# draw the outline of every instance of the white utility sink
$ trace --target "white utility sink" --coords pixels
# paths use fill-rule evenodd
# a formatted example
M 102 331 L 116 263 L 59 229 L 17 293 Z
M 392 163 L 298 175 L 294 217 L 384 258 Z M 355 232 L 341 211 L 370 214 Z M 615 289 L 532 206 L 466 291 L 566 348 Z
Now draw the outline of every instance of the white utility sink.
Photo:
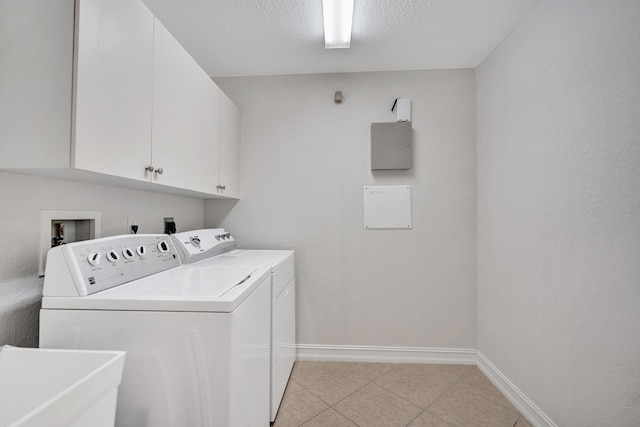
M 114 426 L 118 386 L 121 380 L 126 352 L 115 351 L 60 350 L 0 346 L 0 426 L 35 426 Z

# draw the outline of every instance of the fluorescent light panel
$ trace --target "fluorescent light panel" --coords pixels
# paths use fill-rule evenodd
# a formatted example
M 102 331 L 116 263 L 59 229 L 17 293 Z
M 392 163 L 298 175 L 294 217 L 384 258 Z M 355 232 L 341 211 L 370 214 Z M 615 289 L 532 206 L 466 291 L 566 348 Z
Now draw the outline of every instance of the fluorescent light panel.
M 324 33 L 325 37 L 325 49 L 342 48 L 350 48 L 353 14 L 354 0 L 323 0 Z

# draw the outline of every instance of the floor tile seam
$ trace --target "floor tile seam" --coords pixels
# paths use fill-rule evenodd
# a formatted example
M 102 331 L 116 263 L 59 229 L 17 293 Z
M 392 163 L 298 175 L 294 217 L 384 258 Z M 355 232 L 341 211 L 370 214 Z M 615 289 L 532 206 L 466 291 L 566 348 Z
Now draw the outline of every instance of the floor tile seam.
M 408 427 L 418 418 L 423 414 L 426 413 L 436 418 L 447 425 L 454 427 L 463 427 L 456 424 L 455 425 L 447 421 L 446 421 L 439 416 L 431 412 L 427 409 L 425 409 L 422 411 L 414 418 L 408 423 L 406 427 Z
M 302 427 L 302 426 L 318 416 L 330 408 L 330 406 L 322 410 L 317 414 L 314 415 L 307 419 L 306 419 L 299 424 L 298 423 L 298 427 Z M 325 403 L 327 402 L 322 402 Z
M 335 411 L 349 421 L 358 427 L 361 427 L 357 423 L 342 413 L 332 406 L 330 406 L 314 416 L 308 420 L 307 420 L 298 426 L 299 427 L 303 427 L 304 425 L 305 424 L 318 417 L 327 411 L 331 409 Z
M 376 380 L 371 380 L 363 375 L 360 374 L 348 368 L 345 368 L 348 372 L 354 375 L 356 375 L 360 377 L 366 381 L 367 381 L 370 383 Z
M 357 422 L 353 420 L 343 413 L 337 408 L 335 406 L 342 402 L 352 395 L 363 389 L 365 387 L 369 385 L 373 385 L 378 387 L 394 395 L 403 401 L 415 407 L 420 410 L 420 411 L 416 417 L 420 415 L 423 411 L 422 408 L 410 402 L 387 389 L 376 384 L 372 381 L 373 382 L 368 383 L 352 393 L 351 394 L 335 404 L 330 407 L 353 423 L 359 426 Z M 411 423 L 414 420 L 412 419 Z
M 319 413 L 325 412 L 324 411 L 329 408 L 333 406 L 327 402 L 309 389 L 298 382 L 292 379 L 289 380 L 294 382 L 306 391 L 308 392 L 325 404 L 329 407 L 324 409 Z M 309 421 L 310 419 L 305 421 L 305 423 Z M 312 418 L 315 417 L 314 415 Z
M 429 410 L 425 410 L 425 412 L 427 412 L 432 415 L 439 420 L 449 426 L 456 427 L 463 427 L 465 426 L 460 426 L 459 424 L 444 420 L 443 418 L 438 415 L 428 411 Z
M 347 367 L 345 367 L 348 371 L 354 374 L 358 375 L 362 377 L 366 380 L 372 382 L 385 375 L 392 370 L 396 367 L 392 367 L 388 370 L 378 375 L 374 378 L 370 379 L 359 373 Z M 343 363 L 347 364 L 350 363 L 354 363 L 352 362 L 336 362 L 339 363 Z M 364 362 L 367 363 L 380 363 L 378 362 Z
M 358 423 L 336 408 L 332 406 L 331 409 L 335 410 L 338 413 L 354 424 L 359 427 L 361 426 Z
M 307 389 L 301 385 L 297 383 L 298 385 L 319 399 L 325 404 L 329 406 L 328 407 L 323 409 L 317 414 L 314 415 L 298 424 L 297 427 L 301 427 L 306 423 L 310 421 L 314 418 L 326 411 L 327 409 L 331 408 L 331 406 Z M 270 425 L 273 427 L 273 424 Z
M 427 407 L 421 414 L 426 412 L 435 417 L 439 420 L 446 424 L 447 426 L 456 427 L 468 427 L 468 425 L 460 424 L 454 421 L 445 420 L 439 415 L 431 411 Z
M 421 412 L 427 409 L 429 405 L 428 406 L 424 408 L 421 406 L 415 403 L 408 400 L 404 397 L 401 396 L 392 390 L 389 389 L 381 385 L 374 382 L 371 383 L 376 386 L 377 386 L 390 393 L 402 400 L 412 405 L 421 410 Z
M 379 375 L 374 379 L 371 381 L 373 382 L 386 375 L 393 371 L 398 369 L 398 363 L 394 364 L 395 363 L 391 363 L 391 365 L 397 365 L 395 366 L 391 366 L 389 370 L 386 371 Z
M 339 404 L 354 394 L 361 390 L 365 387 L 373 383 L 371 382 L 367 382 L 367 383 L 353 391 L 354 392 L 350 393 L 343 398 L 339 400 L 339 401 L 332 405 L 329 406 L 335 409 L 336 410 L 338 410 L 334 407 Z M 329 404 L 326 402 L 325 402 L 325 403 Z
M 400 375 L 400 378 L 406 379 L 407 378 L 417 378 L 429 382 L 435 381 L 442 382 L 449 384 L 455 383 L 467 374 L 453 375 L 444 374 L 424 373 L 419 373 L 405 373 Z M 393 372 L 393 368 L 392 370 L 388 371 L 374 380 L 375 381 L 387 376 Z
M 327 405 L 332 408 L 341 402 L 368 385 L 373 383 L 373 381 L 369 381 L 368 379 L 361 376 L 362 375 L 355 374 L 363 379 L 366 383 L 349 394 L 344 397 L 334 404 L 331 404 L 315 393 L 310 390 L 299 382 L 294 379 L 289 379 L 307 391 Z M 309 420 L 305 421 L 306 422 Z
M 424 407 L 410 401 L 391 390 L 382 385 L 377 383 L 377 380 L 372 383 L 380 387 L 402 399 L 419 408 L 423 411 L 427 410 L 432 406 L 449 390 L 460 380 L 455 380 L 447 385 L 434 399 L 434 400 Z
M 451 383 L 441 391 L 438 395 L 425 409 L 425 410 L 429 410 L 431 408 L 437 403 L 438 403 L 441 398 L 448 392 L 454 388 L 455 386 L 459 384 L 466 375 L 465 373 L 465 375 L 461 375 L 460 378 L 459 378 Z
M 347 362 L 327 362 L 330 363 L 340 366 L 340 369 L 345 371 L 353 375 L 355 375 L 363 380 L 368 382 L 369 383 L 373 382 L 375 380 L 371 380 L 360 374 L 350 369 L 346 366 L 345 366 Z M 315 377 L 315 375 L 308 375 L 311 376 Z
M 502 392 L 496 388 L 496 390 L 501 396 L 507 400 L 508 406 L 498 401 L 498 399 L 493 399 L 487 396 L 488 392 L 482 388 L 470 383 L 467 383 L 462 386 L 470 389 L 469 391 L 474 395 L 487 402 L 489 402 L 499 406 L 502 408 L 515 411 L 520 415 L 522 415 L 515 406 L 513 406 Z M 463 378 L 459 379 L 458 384 L 462 383 Z
M 406 427 L 410 426 L 413 422 L 425 412 L 426 412 L 426 408 L 419 413 L 412 419 L 406 424 Z
M 466 384 L 471 389 L 471 393 L 479 397 L 483 400 L 487 401 L 509 410 L 513 410 L 517 412 L 521 416 L 520 412 L 507 400 L 509 406 L 499 402 L 497 399 L 495 400 L 489 397 L 487 397 L 487 393 L 481 388 L 472 384 Z M 501 394 L 506 400 L 506 397 L 501 393 Z
M 443 418 L 436 414 L 435 414 L 429 410 L 435 406 L 449 390 L 451 390 L 457 385 L 463 382 L 461 377 L 460 380 L 452 384 L 437 397 L 425 410 L 441 419 Z M 521 416 L 518 410 L 514 407 L 510 408 L 506 408 L 505 406 L 501 405 L 494 401 L 486 397 L 482 394 L 479 394 L 471 392 L 471 393 L 485 402 L 492 403 L 506 409 L 512 409 Z M 463 425 L 461 425 L 452 421 L 448 421 L 442 420 L 449 424 L 454 425 L 458 427 L 466 427 Z M 482 391 L 480 388 L 473 386 L 469 384 L 465 384 L 477 390 Z M 516 422 L 517 425 L 517 419 Z

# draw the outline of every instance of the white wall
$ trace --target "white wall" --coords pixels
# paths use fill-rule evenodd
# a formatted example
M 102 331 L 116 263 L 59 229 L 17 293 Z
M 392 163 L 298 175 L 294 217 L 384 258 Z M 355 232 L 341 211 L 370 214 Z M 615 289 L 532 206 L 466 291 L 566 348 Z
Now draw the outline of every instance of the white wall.
M 215 79 L 219 85 L 242 109 L 242 199 L 238 202 L 206 201 L 206 226 L 224 226 L 234 233 L 243 247 L 288 248 L 297 250 L 297 292 L 298 340 L 300 344 L 386 346 L 475 349 L 475 97 L 474 74 L 471 70 L 449 71 L 369 73 Z M 410 171 L 370 171 L 370 122 L 396 121 L 389 109 L 397 96 L 412 99 L 414 166 Z M 363 231 L 363 185 L 411 184 L 413 203 L 413 230 Z M 334 88 L 342 88 L 346 102 L 340 106 L 333 103 Z
M 478 265 L 478 350 L 503 373 L 559 426 L 632 426 L 640 421 L 640 1 L 543 0 L 517 29 L 477 69 Z
M 180 231 L 202 227 L 204 223 L 204 202 L 200 199 L 174 196 L 37 177 L 0 172 L 0 216 L 2 220 L 0 256 L 0 344 L 38 347 L 38 321 L 43 279 L 38 277 L 38 264 L 40 233 L 40 210 L 97 210 L 102 212 L 102 236 L 126 234 L 127 217 L 133 216 L 139 223 L 141 233 L 163 233 L 163 217 L 173 215 Z

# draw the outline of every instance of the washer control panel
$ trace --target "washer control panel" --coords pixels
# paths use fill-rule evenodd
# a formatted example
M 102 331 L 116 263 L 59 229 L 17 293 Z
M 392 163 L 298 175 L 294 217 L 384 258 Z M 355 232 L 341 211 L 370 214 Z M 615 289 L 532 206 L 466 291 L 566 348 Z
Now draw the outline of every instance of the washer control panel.
M 45 273 L 44 294 L 48 296 L 67 296 L 65 295 L 55 295 L 57 289 L 63 289 L 62 284 L 56 282 L 64 279 L 64 274 L 58 274 L 64 266 L 56 265 L 64 261 L 80 297 L 111 288 L 147 276 L 179 266 L 180 260 L 174 245 L 168 235 L 161 235 L 124 235 L 70 243 L 51 249 L 48 256 L 47 267 Z
M 225 229 L 218 228 L 216 229 L 205 229 L 176 233 L 170 236 L 177 249 L 183 264 L 192 263 L 215 256 L 235 248 L 236 242 L 232 235 Z

